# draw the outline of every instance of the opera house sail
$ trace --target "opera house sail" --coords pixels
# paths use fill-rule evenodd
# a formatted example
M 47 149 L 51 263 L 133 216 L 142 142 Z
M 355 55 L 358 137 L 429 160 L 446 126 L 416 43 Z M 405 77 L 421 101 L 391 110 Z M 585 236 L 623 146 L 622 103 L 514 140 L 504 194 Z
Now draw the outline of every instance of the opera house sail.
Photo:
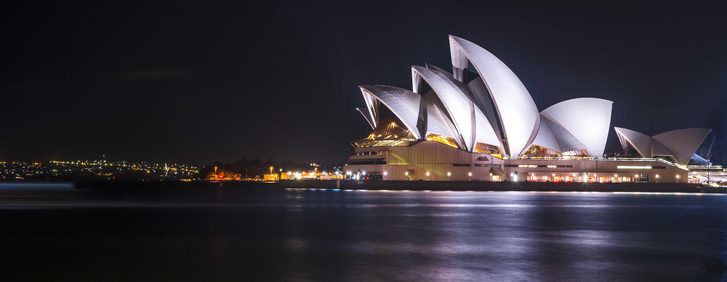
M 672 131 L 650 137 L 634 131 L 616 128 L 617 135 L 625 149 L 632 149 L 638 153 L 638 158 L 605 158 L 604 153 L 610 129 L 613 102 L 599 98 L 576 98 L 557 103 L 540 111 L 523 83 L 507 65 L 490 52 L 467 40 L 454 36 L 449 36 L 451 72 L 432 65 L 411 66 L 412 90 L 386 85 L 363 85 L 359 87 L 366 106 L 364 110 L 358 109 L 373 130 L 367 137 L 352 143 L 355 151 L 346 167 L 348 177 L 358 179 L 413 180 L 472 180 L 501 181 L 519 179 L 534 181 L 571 181 L 594 182 L 654 181 L 682 174 L 684 167 L 709 132 L 702 129 L 688 129 Z M 619 175 L 622 169 L 629 169 L 628 173 Z
M 695 152 L 704 141 L 712 129 L 702 128 L 693 128 L 679 129 L 666 132 L 653 136 L 649 136 L 645 134 L 624 128 L 616 127 L 614 129 L 625 152 L 633 149 L 639 156 L 649 158 L 662 158 L 672 162 L 683 164 L 687 164 L 693 156 Z

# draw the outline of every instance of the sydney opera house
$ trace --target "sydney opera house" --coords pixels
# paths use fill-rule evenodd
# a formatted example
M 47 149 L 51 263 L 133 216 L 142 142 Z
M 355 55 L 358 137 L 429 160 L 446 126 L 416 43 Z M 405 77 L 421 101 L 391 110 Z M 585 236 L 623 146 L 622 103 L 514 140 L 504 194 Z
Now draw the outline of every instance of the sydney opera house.
M 624 149 L 620 157 L 604 157 L 604 151 L 611 126 L 612 101 L 596 98 L 578 98 L 564 101 L 540 110 L 524 85 L 511 69 L 491 53 L 470 41 L 454 36 L 449 36 L 452 72 L 430 65 L 411 67 L 412 90 L 386 85 L 365 85 L 360 87 L 366 105 L 366 109 L 358 109 L 372 129 L 367 137 L 352 143 L 354 151 L 345 168 L 347 176 L 354 179 L 409 180 L 454 180 L 570 182 L 686 182 L 688 174 L 687 164 L 711 130 L 698 128 L 675 130 L 652 136 L 626 129 L 616 127 L 615 132 Z

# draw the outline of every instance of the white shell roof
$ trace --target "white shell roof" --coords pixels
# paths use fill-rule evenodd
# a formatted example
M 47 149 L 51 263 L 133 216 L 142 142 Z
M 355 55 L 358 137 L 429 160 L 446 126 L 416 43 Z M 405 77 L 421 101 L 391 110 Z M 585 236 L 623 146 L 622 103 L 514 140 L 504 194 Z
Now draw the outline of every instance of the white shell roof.
M 544 121 L 546 120 L 541 119 L 540 127 L 536 136 L 532 143 L 532 144 L 548 148 L 555 151 L 562 151 L 559 146 L 554 134 L 552 132 L 550 128 L 550 122 Z
M 558 103 L 542 111 L 541 115 L 551 121 L 561 126 L 570 133 L 583 144 L 590 155 L 594 157 L 599 157 L 603 156 L 608 136 L 610 126 L 612 107 L 613 102 L 607 100 L 596 98 L 577 98 Z
M 688 164 L 693 155 L 711 131 L 711 129 L 703 128 L 693 128 L 679 129 L 666 132 L 650 137 L 642 133 L 623 128 L 615 127 L 615 131 L 619 135 L 619 139 L 627 141 L 642 157 L 649 157 L 669 155 L 673 157 L 679 164 Z M 622 144 L 626 149 L 626 144 Z
M 358 108 L 355 109 L 364 117 L 364 118 L 373 130 L 374 128 L 375 130 L 375 122 L 360 109 Z M 365 96 L 371 96 L 368 94 L 362 94 Z
M 427 120 L 427 126 L 425 135 L 431 133 L 454 139 L 460 148 L 464 148 L 464 145 L 459 137 L 453 124 L 442 110 L 436 105 L 434 100 L 439 100 L 433 92 L 432 90 L 424 96 L 427 114 L 426 116 Z
M 377 127 L 378 120 L 378 116 L 377 109 L 376 100 L 373 95 L 370 94 L 366 92 L 362 91 L 362 94 L 367 107 L 367 111 L 369 114 L 369 118 L 367 119 L 373 128 Z
M 491 99 L 492 99 L 488 93 L 483 81 L 480 77 L 478 77 L 467 83 L 467 88 L 469 92 L 475 101 L 473 101 L 477 107 L 481 110 L 490 123 L 499 139 L 501 140 L 500 132 L 500 126 L 497 122 L 497 113 Z
M 703 128 L 688 128 L 684 129 L 679 129 L 666 132 L 653 136 L 652 139 L 658 142 L 671 152 L 673 157 L 681 164 L 687 164 L 693 155 L 711 131 L 711 129 Z
M 415 93 L 411 91 L 391 86 L 377 85 L 367 85 L 359 87 L 365 98 L 367 95 L 371 95 L 392 111 L 414 136 L 418 139 L 422 138 L 422 136 L 417 128 L 417 122 L 419 117 L 419 113 L 421 100 L 421 95 Z
M 651 147 L 651 156 L 670 156 L 674 157 L 673 153 L 657 141 L 653 140 L 653 136 L 652 138 Z M 677 158 L 673 159 L 676 160 L 676 159 Z
M 473 104 L 461 90 L 461 89 L 445 76 L 434 72 L 424 67 L 412 66 L 412 75 L 414 90 L 417 91 L 420 78 L 428 84 L 439 98 L 462 138 L 464 142 L 464 149 L 468 151 L 472 151 L 474 147 L 474 127 L 472 115 L 473 108 Z
M 559 146 L 561 152 L 571 151 L 578 150 L 587 150 L 587 147 L 567 130 L 558 124 L 553 122 L 548 119 L 543 117 L 541 120 L 541 124 L 546 123 L 550 129 L 554 136 Z
M 484 82 L 496 106 L 499 117 L 503 126 L 504 138 L 507 139 L 509 155 L 516 156 L 525 150 L 537 132 L 540 117 L 538 109 L 529 93 L 521 81 L 505 64 L 492 54 L 479 46 L 473 43 L 458 37 L 449 35 L 449 38 L 454 77 L 462 80 L 462 71 L 468 67 L 468 61 L 472 64 Z
M 627 149 L 629 145 L 635 149 L 642 157 L 652 157 L 651 150 L 651 137 L 642 133 L 628 129 L 618 127 L 614 127 L 615 132 L 619 135 L 619 139 L 621 142 L 624 149 Z
M 496 134 L 486 116 L 479 109 L 475 107 L 474 109 L 476 130 L 475 135 L 475 142 L 477 142 L 495 146 L 499 148 L 502 153 L 504 150 L 500 140 Z
M 465 147 L 470 151 L 474 150 L 475 143 L 479 142 L 499 147 L 504 153 L 504 149 L 491 123 L 478 107 L 475 107 L 470 97 L 469 89 L 459 81 L 455 81 L 451 75 L 434 66 L 427 68 L 416 66 L 412 66 L 412 82 L 415 90 L 419 88 L 419 84 L 422 79 L 428 84 L 441 101 L 465 142 Z M 474 123 L 472 123 L 472 118 L 474 114 Z
M 540 112 L 526 88 L 509 67 L 488 51 L 471 42 L 455 36 L 449 36 L 453 74 L 433 66 L 422 67 L 412 66 L 412 91 L 390 86 L 372 85 L 360 87 L 367 107 L 367 113 L 359 110 L 373 128 L 379 123 L 378 106 L 385 105 L 417 139 L 423 139 L 429 132 L 454 139 L 462 150 L 473 151 L 476 142 L 497 146 L 502 150 L 505 156 L 518 157 L 532 144 L 538 145 L 562 152 L 576 150 L 584 150 L 594 157 L 602 156 L 606 145 L 612 112 L 612 101 L 595 98 L 577 98 L 558 103 Z M 694 128 L 674 130 L 651 137 L 629 129 L 614 127 L 623 148 L 633 147 L 641 156 L 672 155 L 677 162 L 686 164 L 711 130 L 702 128 Z M 479 76 L 464 84 L 464 72 L 471 64 Z M 423 82 L 432 88 L 425 93 L 418 93 Z

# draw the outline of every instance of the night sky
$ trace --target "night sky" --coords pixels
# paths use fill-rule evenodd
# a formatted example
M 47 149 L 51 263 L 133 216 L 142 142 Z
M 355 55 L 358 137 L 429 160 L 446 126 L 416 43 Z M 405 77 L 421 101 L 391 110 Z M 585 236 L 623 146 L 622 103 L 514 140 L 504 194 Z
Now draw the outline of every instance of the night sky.
M 141 3 L 96 1 L 67 3 L 25 1 L 0 8 L 2 46 L 0 86 L 0 160 L 93 159 L 105 154 L 110 159 L 174 161 L 202 164 L 217 160 L 233 161 L 241 157 L 300 161 L 343 162 L 352 151 L 350 142 L 365 137 L 371 128 L 354 108 L 364 106 L 357 84 L 383 84 L 411 88 L 410 66 L 430 63 L 451 70 L 447 34 L 458 35 L 487 49 L 504 61 L 521 79 L 541 110 L 562 100 L 579 97 L 599 97 L 614 101 L 612 124 L 652 134 L 684 127 L 707 127 L 715 129 L 721 159 L 727 157 L 727 110 L 727 8 L 701 4 L 690 8 L 691 1 L 669 7 L 665 4 L 594 6 L 517 1 L 374 1 L 346 2 L 266 1 L 254 4 L 244 0 L 212 5 L 210 1 Z M 606 152 L 616 152 L 620 146 L 612 130 Z

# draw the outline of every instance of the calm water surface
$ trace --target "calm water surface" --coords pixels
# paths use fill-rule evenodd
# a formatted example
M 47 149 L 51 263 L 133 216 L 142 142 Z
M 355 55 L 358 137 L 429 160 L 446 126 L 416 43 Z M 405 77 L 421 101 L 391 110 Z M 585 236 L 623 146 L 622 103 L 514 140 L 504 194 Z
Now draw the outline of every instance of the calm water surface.
M 3 257 L 2 281 L 33 280 L 58 281 L 130 281 L 353 280 L 447 280 L 532 281 L 536 280 L 623 281 L 649 280 L 674 281 L 719 281 L 727 278 L 727 197 L 702 195 L 497 192 L 362 192 L 310 190 L 217 189 L 206 192 L 157 194 L 149 197 L 122 195 L 107 196 L 73 191 L 0 193 L 0 253 Z

